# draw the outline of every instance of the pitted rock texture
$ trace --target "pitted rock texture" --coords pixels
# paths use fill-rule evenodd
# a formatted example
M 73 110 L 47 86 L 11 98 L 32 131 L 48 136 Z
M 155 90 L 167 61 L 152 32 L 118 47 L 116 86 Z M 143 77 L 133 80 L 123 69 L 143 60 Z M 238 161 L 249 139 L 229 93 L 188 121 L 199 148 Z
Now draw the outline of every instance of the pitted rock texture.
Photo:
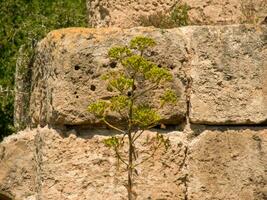
M 166 12 L 172 7 L 176 4 L 177 0 L 136 0 L 138 1 L 126 0 L 123 1 L 119 0 L 106 0 L 102 1 L 96 0 L 88 0 L 87 5 L 89 17 L 89 26 L 96 27 L 117 27 L 126 28 L 135 27 L 140 25 L 139 18 L 145 15 L 151 15 L 158 11 Z
M 180 30 L 171 30 L 162 31 L 157 29 L 147 28 L 137 28 L 125 30 L 119 29 L 64 29 L 51 32 L 47 37 L 38 44 L 36 56 L 33 68 L 32 83 L 32 89 L 30 105 L 30 115 L 32 124 L 39 125 L 98 125 L 100 121 L 87 111 L 88 104 L 99 99 L 106 99 L 111 97 L 114 93 L 108 92 L 105 84 L 100 76 L 112 70 L 119 71 L 121 66 L 111 62 L 107 55 L 110 48 L 115 45 L 125 45 L 134 37 L 138 35 L 145 35 L 154 38 L 157 42 L 157 46 L 147 53 L 148 59 L 153 61 L 159 65 L 163 65 L 168 67 L 174 76 L 174 81 L 170 84 L 164 87 L 153 90 L 145 99 L 150 102 L 153 107 L 160 108 L 159 96 L 163 93 L 165 89 L 171 87 L 179 94 L 179 100 L 175 106 L 169 106 L 159 109 L 159 112 L 163 118 L 162 123 L 169 124 L 178 124 L 184 120 L 186 111 L 185 85 L 185 75 L 183 71 L 183 65 L 187 55 L 184 41 Z M 116 124 L 121 123 L 120 116 L 112 116 L 112 123 Z
M 159 148 L 153 159 L 137 167 L 138 176 L 135 176 L 135 191 L 137 195 L 137 200 L 150 199 L 182 200 L 186 199 L 191 200 L 215 200 L 266 200 L 267 178 L 266 174 L 267 166 L 267 128 L 259 128 L 239 127 L 215 128 L 202 127 L 204 131 L 195 129 L 195 135 L 199 135 L 188 140 L 187 133 L 175 131 L 166 131 L 164 135 L 170 139 L 171 147 L 166 151 Z M 60 131 L 46 127 L 25 131 L 10 137 L 0 144 L 0 149 L 6 148 L 5 153 L 1 150 L 0 181 L 0 193 L 12 194 L 15 199 L 30 200 L 41 199 L 54 200 L 58 199 L 67 200 L 87 200 L 93 197 L 97 200 L 108 199 L 115 200 L 126 199 L 127 195 L 125 184 L 127 176 L 122 164 L 118 165 L 113 152 L 103 144 L 103 140 L 115 133 L 108 130 L 91 130 L 81 129 Z M 140 160 L 146 156 L 146 150 L 150 147 L 146 142 L 149 138 L 153 138 L 157 132 L 146 131 L 137 144 Z M 31 162 L 34 157 L 36 162 Z
M 127 191 L 124 185 L 127 183 L 127 174 L 122 163 L 118 164 L 113 151 L 104 145 L 103 141 L 107 136 L 113 134 L 109 131 L 73 131 L 68 132 L 66 137 L 61 136 L 58 132 L 44 128 L 40 131 L 41 143 L 41 169 L 40 176 L 42 188 L 40 192 L 40 198 L 50 200 L 58 199 L 87 200 L 93 198 L 96 200 L 108 199 L 113 200 L 127 199 Z M 172 147 L 164 154 L 164 150 L 160 150 L 155 154 L 154 159 L 148 161 L 137 167 L 138 176 L 135 176 L 135 185 L 134 192 L 138 195 L 136 199 L 163 199 L 170 200 L 175 199 L 180 200 L 184 200 L 185 186 L 182 184 L 183 174 L 181 170 L 185 156 L 185 140 L 181 132 L 173 132 L 167 134 L 171 142 Z M 152 132 L 145 132 L 137 146 L 142 149 L 139 152 L 139 159 L 146 157 L 145 149 L 149 149 L 149 145 L 145 144 L 147 137 L 153 138 L 156 134 Z
M 261 124 L 267 122 L 267 93 L 266 89 L 267 63 L 267 53 L 266 44 L 267 26 L 232 25 L 230 26 L 216 26 L 188 27 L 165 30 L 150 28 L 136 28 L 123 30 L 114 28 L 108 29 L 65 29 L 51 32 L 38 46 L 36 57 L 33 68 L 32 83 L 32 89 L 29 114 L 33 125 L 101 125 L 98 119 L 91 115 L 87 110 L 89 103 L 99 99 L 111 98 L 112 93 L 108 92 L 100 76 L 111 70 L 120 70 L 120 66 L 111 62 L 107 55 L 108 49 L 116 44 L 127 44 L 130 39 L 137 35 L 146 35 L 155 39 L 158 45 L 147 54 L 147 58 L 161 65 L 167 65 L 175 76 L 174 83 L 165 86 L 174 88 L 180 96 L 176 106 L 170 106 L 159 110 L 163 118 L 162 123 L 169 124 L 180 124 L 184 119 L 188 106 L 191 123 L 216 125 L 223 124 Z M 155 90 L 145 98 L 157 109 L 159 106 L 159 96 L 166 88 Z M 121 123 L 120 116 L 110 116 L 114 124 Z
M 126 28 L 135 27 L 140 25 L 140 16 L 147 16 L 152 15 L 158 12 L 162 12 L 167 14 L 171 12 L 172 8 L 179 3 L 186 4 L 191 7 L 188 13 L 191 25 L 222 25 L 229 24 L 252 23 L 260 23 L 267 15 L 267 4 L 266 0 L 223 0 L 225 1 L 217 0 L 184 0 L 180 1 L 174 0 L 137 0 L 133 1 L 129 0 L 87 0 L 88 17 L 89 21 L 89 26 L 94 27 L 117 27 Z
M 234 24 L 253 23 L 257 23 L 262 22 L 267 15 L 267 0 L 223 0 L 225 1 L 218 0 L 181 0 L 186 3 L 190 6 L 189 14 L 192 24 L 205 25 L 219 25 Z
M 34 200 L 36 195 L 36 180 L 37 176 L 35 152 L 35 147 L 34 143 L 35 133 L 28 130 L 24 130 L 26 131 L 21 132 L 14 136 L 11 136 L 5 139 L 0 145 L 0 198 L 2 194 L 13 199 L 30 200 Z
M 267 26 L 257 27 L 242 25 L 238 26 L 198 27 L 185 29 L 190 42 L 189 48 L 192 53 L 190 61 L 190 75 L 192 79 L 190 102 L 190 118 L 192 123 L 205 124 L 256 124 L 265 123 L 267 119 L 267 60 Z
M 18 134 L 25 137 L 13 137 L 17 142 L 15 147 L 13 139 L 8 138 L 5 142 L 0 144 L 0 149 L 4 148 L 8 149 L 5 154 L 1 152 L 2 160 L 0 167 L 0 192 L 9 192 L 15 199 L 28 200 L 42 199 L 51 200 L 87 200 L 93 198 L 96 200 L 109 199 L 113 200 L 127 199 L 127 191 L 125 185 L 127 182 L 127 174 L 125 168 L 122 163 L 118 164 L 113 151 L 104 145 L 104 139 L 115 133 L 108 130 L 81 130 L 59 131 L 45 127 L 26 131 Z M 182 170 L 186 156 L 186 141 L 185 136 L 182 132 L 175 131 L 164 134 L 170 139 L 171 146 L 166 152 L 164 147 L 158 149 L 153 158 L 135 168 L 138 175 L 134 175 L 135 191 L 138 200 L 149 199 L 183 200 L 186 189 L 182 181 L 184 178 L 185 174 Z M 151 152 L 152 145 L 149 141 L 156 136 L 156 132 L 146 131 L 137 143 L 138 151 L 138 157 L 137 164 Z M 18 143 L 27 144 L 27 148 L 18 148 Z M 125 149 L 121 150 L 123 156 L 127 157 L 126 145 Z M 36 162 L 32 162 L 32 157 L 36 157 Z
M 147 58 L 161 65 L 165 65 L 169 67 L 175 78 L 171 85 L 166 85 L 166 88 L 157 89 L 150 94 L 152 104 L 155 108 L 159 107 L 158 97 L 164 89 L 171 87 L 176 90 L 180 96 L 176 106 L 170 106 L 159 110 L 165 124 L 179 124 L 184 120 L 188 105 L 191 123 L 216 125 L 221 124 L 261 124 L 267 122 L 267 61 L 266 57 L 267 53 L 266 46 L 267 26 L 235 25 L 230 26 L 216 26 L 188 27 L 165 30 L 150 28 L 119 29 L 115 28 L 105 29 L 64 29 L 51 32 L 44 40 L 39 43 L 33 69 L 31 98 L 29 115 L 33 124 L 38 125 L 101 125 L 99 121 L 92 115 L 88 113 L 87 108 L 90 102 L 100 99 L 110 98 L 112 94 L 106 90 L 106 86 L 101 79 L 101 75 L 112 70 L 120 70 L 120 66 L 111 62 L 107 55 L 108 49 L 114 45 L 127 44 L 131 38 L 137 35 L 146 35 L 155 39 L 158 45 L 147 54 Z M 119 116 L 111 116 L 115 124 L 121 123 Z
M 267 159 L 266 155 L 267 151 L 267 129 L 265 128 L 252 129 L 244 128 L 229 128 L 215 129 L 207 130 L 203 132 L 188 145 L 188 156 L 187 169 L 189 173 L 187 186 L 188 186 L 187 194 L 189 200 L 244 200 L 263 200 L 267 198 Z

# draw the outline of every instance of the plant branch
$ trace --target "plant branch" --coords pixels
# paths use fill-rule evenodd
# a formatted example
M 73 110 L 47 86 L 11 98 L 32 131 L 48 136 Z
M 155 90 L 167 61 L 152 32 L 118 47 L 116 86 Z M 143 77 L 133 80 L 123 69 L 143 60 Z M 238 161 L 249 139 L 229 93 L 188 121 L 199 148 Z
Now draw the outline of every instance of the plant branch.
M 129 165 L 121 156 L 117 148 L 115 146 L 114 150 L 118 159 L 124 164 L 128 167 Z
M 134 168 L 144 163 L 153 157 L 154 157 L 155 154 L 157 150 L 158 150 L 162 143 L 162 141 L 160 141 L 158 145 L 154 148 L 154 150 L 151 155 L 144 159 L 140 162 L 134 165 Z
M 141 136 L 144 131 L 145 130 L 141 130 L 137 136 L 137 133 L 139 132 L 135 132 L 135 134 L 133 136 L 133 142 L 134 142 Z
M 104 117 L 102 119 L 104 123 L 110 127 L 111 128 L 115 130 L 116 130 L 121 133 L 126 134 L 125 131 L 122 130 L 114 126 L 107 121 L 106 120 Z
M 156 89 L 158 85 L 159 84 L 156 84 L 142 91 L 138 94 L 135 96 L 134 95 L 134 99 L 136 99 L 141 96 L 143 96 L 143 95 L 151 90 Z

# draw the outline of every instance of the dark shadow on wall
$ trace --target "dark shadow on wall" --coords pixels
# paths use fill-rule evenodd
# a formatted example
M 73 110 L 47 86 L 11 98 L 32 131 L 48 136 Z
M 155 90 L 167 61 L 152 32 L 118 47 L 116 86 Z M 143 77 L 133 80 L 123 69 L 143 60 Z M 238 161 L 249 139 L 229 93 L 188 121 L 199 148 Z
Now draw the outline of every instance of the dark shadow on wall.
M 183 133 L 189 134 L 189 138 L 193 139 L 193 138 L 197 137 L 206 131 L 217 131 L 222 132 L 231 131 L 242 131 L 246 130 L 259 131 L 267 129 L 266 123 L 262 124 L 258 124 L 238 125 L 212 125 L 190 124 L 190 130 L 185 130 L 185 124 L 175 125 L 158 125 L 148 130 L 153 132 L 157 132 L 163 134 L 168 134 L 169 132 L 176 131 Z M 63 138 L 69 137 L 72 133 L 78 137 L 85 139 L 90 139 L 97 135 L 108 136 L 112 136 L 122 134 L 104 125 L 96 125 L 92 126 L 88 125 L 65 125 L 61 126 L 49 126 L 49 127 L 57 130 Z
M 1 191 L 0 193 L 0 200 L 13 200 L 13 198 L 12 198 L 6 194 L 3 194 Z
M 98 125 L 73 125 L 53 126 L 49 126 L 49 128 L 52 128 L 56 130 L 60 133 L 61 137 L 64 138 L 68 137 L 72 134 L 76 135 L 78 137 L 85 139 L 90 139 L 94 137 L 95 135 L 110 136 L 120 135 L 121 133 L 108 127 L 104 125 Z M 154 132 L 157 132 L 161 134 L 166 134 L 170 132 L 175 131 L 183 132 L 184 126 L 183 124 L 177 125 L 167 125 L 161 124 L 147 130 Z
M 247 130 L 258 131 L 265 130 L 267 129 L 267 125 L 265 123 L 263 124 L 257 124 L 239 125 L 205 125 L 191 124 L 190 127 L 193 133 L 192 137 L 196 137 L 202 134 L 203 132 L 208 131 L 218 131 L 222 132 L 231 131 L 242 131 Z

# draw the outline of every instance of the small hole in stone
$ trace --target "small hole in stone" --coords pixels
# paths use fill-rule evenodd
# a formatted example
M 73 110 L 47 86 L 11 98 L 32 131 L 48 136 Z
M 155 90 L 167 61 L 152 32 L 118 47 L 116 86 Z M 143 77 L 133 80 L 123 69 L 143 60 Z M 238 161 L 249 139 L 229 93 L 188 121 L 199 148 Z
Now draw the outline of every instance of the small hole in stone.
M 151 51 L 151 56 L 153 56 L 157 55 L 157 52 L 153 51 Z
M 162 65 L 160 64 L 157 66 L 160 68 L 162 68 Z
M 80 66 L 79 65 L 75 65 L 74 69 L 75 67 L 75 70 L 79 70 L 80 68 Z
M 107 64 L 103 64 L 102 66 L 103 68 L 107 68 L 109 66 Z
M 173 65 L 171 65 L 170 68 L 172 70 L 176 67 Z
M 76 97 L 77 98 L 79 98 L 78 94 Z
M 65 36 L 65 34 L 62 34 L 61 37 L 62 40 Z
M 115 68 L 117 65 L 117 63 L 115 62 L 111 62 L 110 65 L 111 68 Z
M 76 96 L 77 92 L 77 91 L 75 91 L 74 93 Z
M 96 90 L 96 86 L 95 85 L 91 85 L 90 88 L 93 92 L 94 91 Z

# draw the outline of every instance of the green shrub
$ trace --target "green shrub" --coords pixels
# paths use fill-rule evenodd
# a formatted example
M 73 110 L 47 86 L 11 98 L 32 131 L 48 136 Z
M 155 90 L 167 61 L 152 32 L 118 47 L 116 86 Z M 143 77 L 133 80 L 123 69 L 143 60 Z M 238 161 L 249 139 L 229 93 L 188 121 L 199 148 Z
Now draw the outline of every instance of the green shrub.
M 128 199 L 130 200 L 134 199 L 133 194 L 133 172 L 136 171 L 136 167 L 153 157 L 157 149 L 163 146 L 167 149 L 169 146 L 169 140 L 161 135 L 159 133 L 156 138 L 152 140 L 153 146 L 151 154 L 147 156 L 141 161 L 137 161 L 135 156 L 137 152 L 137 147 L 136 142 L 142 134 L 144 130 L 151 128 L 159 124 L 161 117 L 158 112 L 158 110 L 152 107 L 144 97 L 152 90 L 164 85 L 168 82 L 172 81 L 173 77 L 171 73 L 165 67 L 159 67 L 154 63 L 148 60 L 143 56 L 146 50 L 156 45 L 156 42 L 152 39 L 147 37 L 139 36 L 134 38 L 133 38 L 128 46 L 119 46 L 111 48 L 108 54 L 111 60 L 120 64 L 122 69 L 118 71 L 115 69 L 102 76 L 103 80 L 106 84 L 107 90 L 113 93 L 113 96 L 106 100 L 98 100 L 91 103 L 88 108 L 88 111 L 98 118 L 109 127 L 124 135 L 121 137 L 112 136 L 111 138 L 105 140 L 105 144 L 114 150 L 116 156 L 119 162 L 122 162 L 128 172 L 128 181 L 127 185 L 128 193 Z M 167 104 L 177 104 L 177 95 L 173 90 L 168 89 L 160 96 L 161 108 Z M 120 126 L 114 125 L 110 119 L 110 116 L 115 113 L 124 121 Z M 128 144 L 127 148 L 128 150 L 127 157 L 121 154 L 120 148 L 126 144 Z M 125 138 L 127 138 L 127 142 L 123 142 Z
M 2 0 L 0 3 L 0 80 L 0 87 L 10 90 L 8 94 L 0 91 L 0 141 L 5 136 L 14 132 L 13 123 L 14 83 L 14 78 L 17 55 L 21 46 L 25 46 L 24 53 L 30 60 L 32 57 L 33 49 L 38 41 L 44 37 L 51 30 L 65 27 L 76 26 L 86 26 L 86 4 L 85 0 L 58 0 L 54 1 L 50 0 Z M 26 65 L 25 67 L 26 71 L 28 68 Z
M 155 27 L 164 29 L 165 28 L 171 28 L 185 26 L 189 25 L 190 21 L 189 19 L 188 12 L 190 9 L 190 7 L 186 4 L 182 4 L 178 3 L 169 13 L 166 14 L 160 11 L 148 16 L 144 15 L 139 18 L 140 25 L 145 26 L 153 26 Z

